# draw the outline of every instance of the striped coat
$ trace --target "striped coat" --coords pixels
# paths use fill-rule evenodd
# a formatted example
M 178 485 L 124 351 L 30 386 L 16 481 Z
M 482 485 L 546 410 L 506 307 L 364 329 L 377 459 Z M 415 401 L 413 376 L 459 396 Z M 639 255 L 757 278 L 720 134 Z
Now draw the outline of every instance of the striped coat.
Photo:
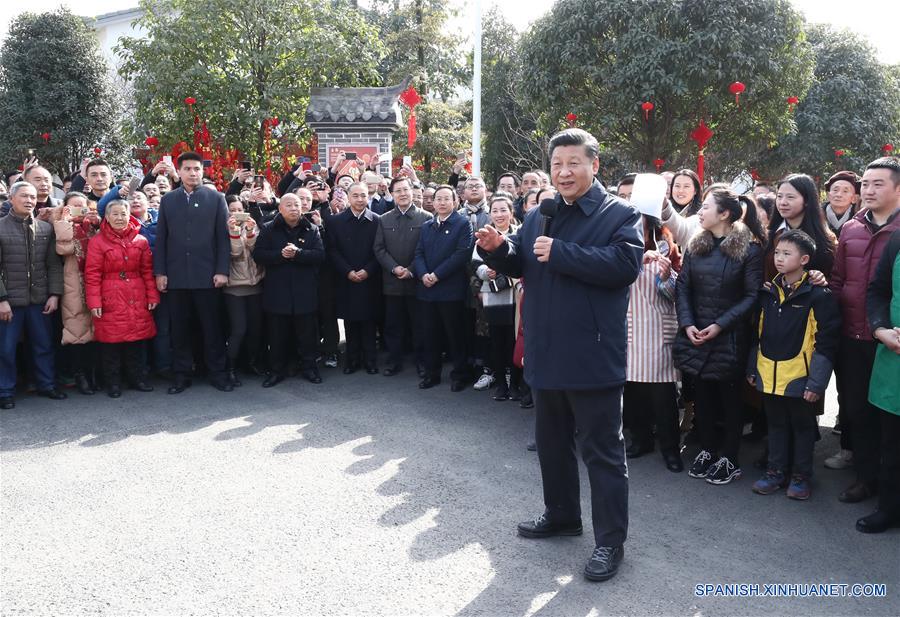
M 679 375 L 674 365 L 673 346 L 678 327 L 674 303 L 676 272 L 672 271 L 670 277 L 664 282 L 658 280 L 659 265 L 655 261 L 643 265 L 641 272 L 631 287 L 627 318 L 627 382 L 668 383 L 678 381 Z

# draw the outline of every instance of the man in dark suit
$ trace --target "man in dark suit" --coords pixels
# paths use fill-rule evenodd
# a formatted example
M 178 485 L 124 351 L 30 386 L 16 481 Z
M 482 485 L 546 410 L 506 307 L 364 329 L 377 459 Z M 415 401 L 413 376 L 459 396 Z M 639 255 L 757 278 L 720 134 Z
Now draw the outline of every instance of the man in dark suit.
M 383 373 L 387 376 L 393 376 L 401 370 L 404 344 L 404 334 L 410 332 L 419 372 L 424 374 L 423 343 L 420 318 L 421 309 L 416 294 L 416 279 L 411 270 L 422 226 L 431 221 L 432 215 L 425 212 L 412 203 L 412 193 L 411 180 L 405 176 L 392 179 L 389 189 L 397 205 L 380 218 L 374 248 L 376 257 L 383 268 L 382 277 L 385 300 L 385 322 L 384 333 L 389 356 L 388 364 Z
M 381 290 L 380 277 L 381 268 L 374 254 L 374 244 L 378 226 L 378 215 L 368 208 L 367 186 L 361 182 L 351 183 L 347 190 L 349 208 L 327 219 L 327 253 L 334 270 L 337 317 L 344 319 L 346 339 L 346 353 L 344 373 L 351 374 L 360 368 L 364 362 L 367 373 L 378 374 L 376 353 L 375 330 Z
M 224 195 L 202 184 L 203 176 L 202 155 L 187 151 L 178 157 L 178 171 L 182 187 L 164 194 L 159 210 L 154 260 L 154 270 L 158 289 L 167 294 L 170 306 L 174 380 L 168 394 L 179 394 L 192 384 L 189 378 L 193 362 L 191 343 L 192 312 L 196 311 L 203 336 L 204 358 L 211 384 L 219 390 L 229 392 L 233 389 L 225 374 L 225 341 L 220 316 L 221 288 L 227 284 L 230 262 L 230 246 L 227 224 L 228 214 Z
M 608 194 L 594 178 L 599 168 L 597 139 L 581 129 L 567 129 L 551 138 L 548 146 L 553 183 L 559 192 L 556 200 L 557 212 L 548 222 L 541 216 L 528 216 L 517 234 L 507 240 L 489 225 L 477 232 L 478 251 L 488 265 L 501 273 L 526 279 L 527 293 L 523 308 L 526 379 L 533 388 L 536 408 L 536 440 L 543 481 L 545 512 L 535 520 L 518 524 L 518 534 L 529 539 L 582 534 L 576 442 L 589 474 L 595 547 L 584 573 L 589 580 L 607 580 L 616 574 L 623 557 L 627 528 L 628 481 L 623 437 L 621 400 L 625 381 L 627 327 L 626 318 L 630 287 L 640 270 L 644 248 L 640 213 L 625 202 Z
M 422 228 L 414 260 L 413 272 L 418 280 L 417 296 L 421 301 L 426 360 L 426 375 L 418 386 L 425 390 L 441 383 L 441 353 L 445 340 L 453 366 L 451 373 L 451 391 L 458 392 L 464 389 L 469 376 L 466 363 L 464 322 L 465 300 L 468 289 L 467 265 L 472 259 L 473 235 L 469 221 L 456 210 L 456 198 L 454 188 L 444 184 L 436 189 L 434 197 L 435 219 Z

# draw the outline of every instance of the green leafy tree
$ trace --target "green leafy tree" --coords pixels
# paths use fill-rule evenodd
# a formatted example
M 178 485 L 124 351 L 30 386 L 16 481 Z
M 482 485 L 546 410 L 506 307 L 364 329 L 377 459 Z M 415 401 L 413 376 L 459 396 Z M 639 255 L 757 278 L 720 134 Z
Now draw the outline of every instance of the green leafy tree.
M 706 150 L 709 169 L 721 175 L 740 169 L 757 152 L 790 130 L 793 120 L 785 102 L 788 95 L 804 96 L 812 80 L 813 53 L 805 38 L 802 18 L 787 0 L 743 0 L 734 3 L 715 0 L 559 0 L 547 17 L 529 31 L 522 46 L 524 64 L 530 67 L 530 100 L 540 114 L 555 117 L 560 128 L 567 113 L 577 113 L 579 125 L 593 132 L 605 147 L 634 162 L 632 169 L 651 169 L 655 158 L 665 159 L 667 168 L 695 163 L 696 147 L 688 135 L 702 117 L 715 133 Z M 738 108 L 728 86 L 738 80 L 747 86 Z M 640 106 L 646 100 L 655 105 L 646 120 Z
M 806 96 L 797 106 L 795 114 L 796 130 L 779 140 L 778 144 L 760 155 L 758 168 L 765 177 L 777 178 L 791 171 L 798 171 L 823 178 L 841 169 L 861 170 L 869 161 L 882 155 L 882 147 L 887 143 L 900 144 L 900 65 L 889 66 L 880 63 L 874 50 L 865 40 L 848 31 L 838 31 L 823 25 L 810 25 L 807 29 L 807 37 L 815 53 L 815 81 Z M 841 158 L 835 155 L 836 149 L 845 152 Z
M 341 5 L 303 0 L 141 0 L 144 16 L 137 21 L 146 33 L 146 38 L 124 38 L 117 49 L 124 62 L 119 72 L 134 83 L 136 109 L 131 133 L 141 141 L 146 134 L 156 135 L 164 147 L 182 140 L 191 141 L 193 119 L 185 99 L 192 96 L 196 101 L 195 109 L 206 122 L 212 137 L 228 147 L 234 147 L 262 162 L 265 151 L 266 119 L 277 117 L 280 122 L 276 130 L 283 140 L 301 142 L 309 138 L 304 119 L 311 86 L 369 86 L 381 83 L 377 69 L 385 50 L 374 29 L 357 12 Z
M 62 176 L 77 168 L 82 157 L 92 156 L 94 147 L 99 145 L 109 151 L 121 151 L 122 145 L 116 131 L 120 110 L 110 78 L 107 64 L 101 53 L 94 33 L 81 18 L 62 8 L 55 11 L 41 14 L 23 13 L 12 22 L 0 53 L 0 115 L 3 119 L 3 129 L 0 133 L 0 164 L 7 170 L 20 166 L 29 148 L 34 149 L 41 162 L 52 171 Z M 49 140 L 42 138 L 47 133 Z

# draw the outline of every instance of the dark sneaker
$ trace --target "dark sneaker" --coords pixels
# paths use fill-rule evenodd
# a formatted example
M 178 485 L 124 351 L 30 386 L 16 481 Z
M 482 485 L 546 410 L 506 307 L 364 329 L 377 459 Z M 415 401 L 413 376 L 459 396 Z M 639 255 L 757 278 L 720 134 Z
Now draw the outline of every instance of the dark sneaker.
M 624 547 L 620 545 L 616 547 L 606 547 L 604 546 L 596 547 L 584 570 L 584 574 L 587 579 L 593 581 L 605 581 L 615 576 L 624 557 Z
M 786 486 L 788 482 L 783 473 L 769 468 L 763 476 L 752 485 L 753 492 L 762 495 L 768 495 L 776 492 Z
M 507 384 L 503 382 L 496 387 L 493 396 L 493 400 L 498 401 L 505 401 L 509 399 L 509 390 Z
M 711 453 L 705 450 L 701 450 L 696 457 L 690 468 L 689 467 L 688 475 L 693 478 L 701 479 L 706 477 L 713 464 L 713 458 Z
M 582 534 L 582 526 L 580 521 L 568 523 L 558 523 L 553 521 L 546 512 L 534 520 L 519 523 L 517 529 L 518 535 L 528 538 L 544 538 L 556 536 L 574 536 Z
M 729 483 L 740 478 L 742 474 L 741 469 L 737 467 L 726 457 L 721 457 L 709 470 L 705 479 L 709 483 L 719 485 Z
M 809 479 L 799 474 L 793 474 L 791 477 L 790 483 L 787 490 L 787 497 L 796 500 L 805 500 L 809 499 L 811 492 L 809 483 Z

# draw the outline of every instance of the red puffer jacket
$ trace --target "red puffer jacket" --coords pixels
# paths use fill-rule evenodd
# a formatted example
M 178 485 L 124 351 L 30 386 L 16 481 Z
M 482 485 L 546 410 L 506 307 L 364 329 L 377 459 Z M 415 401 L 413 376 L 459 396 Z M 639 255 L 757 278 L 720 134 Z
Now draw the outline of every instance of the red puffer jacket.
M 878 261 L 893 231 L 900 228 L 900 215 L 896 211 L 886 224 L 874 233 L 873 226 L 866 218 L 867 211 L 863 211 L 842 226 L 839 242 L 831 275 L 830 286 L 840 304 L 843 321 L 842 330 L 843 336 L 858 340 L 873 341 L 869 327 L 866 310 L 866 300 L 867 288 L 874 275 Z
M 152 338 L 157 332 L 148 304 L 156 304 L 160 301 L 152 270 L 152 257 L 146 238 L 139 234 L 140 224 L 131 217 L 128 227 L 121 232 L 117 232 L 104 220 L 100 232 L 90 240 L 84 274 L 86 302 L 89 309 L 102 308 L 102 318 L 93 317 L 95 340 L 104 343 L 117 343 L 137 341 Z

